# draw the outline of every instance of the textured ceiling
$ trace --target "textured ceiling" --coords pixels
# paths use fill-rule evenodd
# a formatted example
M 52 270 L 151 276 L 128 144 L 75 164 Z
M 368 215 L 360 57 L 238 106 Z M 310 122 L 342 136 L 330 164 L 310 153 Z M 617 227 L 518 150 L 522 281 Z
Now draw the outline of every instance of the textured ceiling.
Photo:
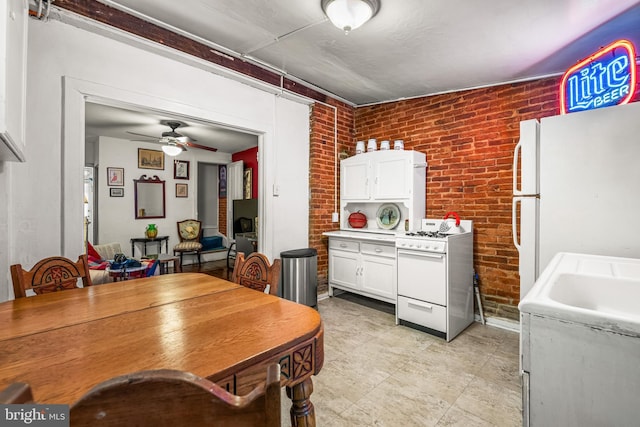
M 255 59 L 295 78 L 300 79 L 356 105 L 375 103 L 559 74 L 594 51 L 618 38 L 628 38 L 640 47 L 640 0 L 489 0 L 479 1 L 457 0 L 382 0 L 379 13 L 362 27 L 346 35 L 327 21 L 320 7 L 320 0 L 179 0 L 100 0 L 104 4 L 115 7 L 154 23 L 188 33 L 223 49 L 228 53 Z
M 379 13 L 362 27 L 346 35 L 328 21 L 321 10 L 320 0 L 180 0 L 98 0 L 103 4 L 200 41 L 223 53 L 248 60 L 358 106 L 560 74 L 569 67 L 601 47 L 621 38 L 628 38 L 640 49 L 640 0 L 486 0 L 482 1 L 382 0 Z M 110 107 L 96 105 L 87 108 L 87 135 L 99 134 L 131 139 L 127 131 L 159 136 L 167 127 L 160 122 L 181 118 L 160 116 L 146 112 L 126 114 Z M 206 145 L 211 145 L 224 152 L 236 152 L 257 144 L 256 136 L 187 121 L 188 126 L 178 130 Z

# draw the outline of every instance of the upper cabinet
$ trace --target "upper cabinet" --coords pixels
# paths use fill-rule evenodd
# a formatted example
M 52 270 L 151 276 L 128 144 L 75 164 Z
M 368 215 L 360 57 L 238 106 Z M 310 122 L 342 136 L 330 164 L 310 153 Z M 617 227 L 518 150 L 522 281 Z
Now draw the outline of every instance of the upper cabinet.
M 386 150 L 359 154 L 341 161 L 340 180 L 341 229 L 353 229 L 348 222 L 349 215 L 358 211 L 368 218 L 365 227 L 353 230 L 364 231 L 375 231 L 396 232 L 405 228 L 405 221 L 409 220 L 406 226 L 410 229 L 417 229 L 420 220 L 425 215 L 426 193 L 426 157 L 424 153 L 400 150 Z M 399 217 L 392 227 L 385 227 L 384 220 L 378 221 L 384 213 L 384 208 L 389 204 L 398 211 Z
M 2 0 L 0 4 L 0 161 L 24 161 L 26 89 L 26 71 L 28 0 Z
M 400 150 L 389 150 L 364 153 L 346 159 L 341 162 L 341 201 L 378 201 L 408 199 L 413 197 L 417 192 L 421 191 L 420 197 L 424 197 L 424 188 L 426 161 L 424 153 Z

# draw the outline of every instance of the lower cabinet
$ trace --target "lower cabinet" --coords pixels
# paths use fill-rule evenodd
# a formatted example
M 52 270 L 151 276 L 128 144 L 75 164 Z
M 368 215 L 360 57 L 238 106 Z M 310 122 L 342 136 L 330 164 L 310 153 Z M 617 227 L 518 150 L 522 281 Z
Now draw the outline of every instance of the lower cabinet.
M 346 239 L 329 237 L 329 295 L 333 297 L 333 291 L 337 288 L 395 304 L 396 298 L 397 281 L 396 276 L 396 251 L 394 242 L 387 244 L 355 239 Z

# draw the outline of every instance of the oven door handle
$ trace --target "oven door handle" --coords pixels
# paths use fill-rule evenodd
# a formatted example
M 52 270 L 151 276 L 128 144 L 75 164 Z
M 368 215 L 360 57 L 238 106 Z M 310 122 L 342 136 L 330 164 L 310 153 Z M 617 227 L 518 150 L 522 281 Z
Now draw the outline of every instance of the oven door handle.
M 446 255 L 444 254 L 438 254 L 425 252 L 415 251 L 411 251 L 403 250 L 399 249 L 397 253 L 399 254 L 397 255 L 406 255 L 424 257 L 437 259 L 441 259 Z
M 408 305 L 413 306 L 431 311 L 433 309 L 433 305 L 423 302 L 416 301 L 412 300 L 408 300 Z

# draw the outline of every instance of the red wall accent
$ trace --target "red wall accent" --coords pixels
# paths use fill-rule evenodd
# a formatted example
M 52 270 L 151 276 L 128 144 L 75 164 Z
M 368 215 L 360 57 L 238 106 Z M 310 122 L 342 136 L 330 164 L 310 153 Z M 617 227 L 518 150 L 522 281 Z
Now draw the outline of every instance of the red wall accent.
M 243 151 L 232 154 L 232 161 L 238 161 L 242 160 L 244 163 L 244 169 L 252 169 L 252 198 L 258 198 L 258 163 L 257 159 L 258 151 L 258 147 L 254 147 Z

